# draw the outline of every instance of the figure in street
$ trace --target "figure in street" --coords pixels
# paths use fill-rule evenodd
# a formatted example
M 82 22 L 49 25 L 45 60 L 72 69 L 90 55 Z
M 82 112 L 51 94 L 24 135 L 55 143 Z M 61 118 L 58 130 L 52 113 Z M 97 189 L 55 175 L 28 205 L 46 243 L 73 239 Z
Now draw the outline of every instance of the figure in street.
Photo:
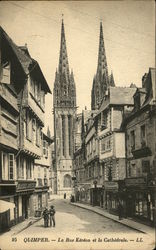
M 66 193 L 64 193 L 64 199 L 66 199 Z
M 56 212 L 53 205 L 52 204 L 49 210 L 50 220 L 50 227 L 52 227 L 52 223 L 54 228 L 55 226 L 55 212 Z
M 49 221 L 49 215 L 47 207 L 46 207 L 43 212 L 44 223 L 44 227 L 48 227 Z

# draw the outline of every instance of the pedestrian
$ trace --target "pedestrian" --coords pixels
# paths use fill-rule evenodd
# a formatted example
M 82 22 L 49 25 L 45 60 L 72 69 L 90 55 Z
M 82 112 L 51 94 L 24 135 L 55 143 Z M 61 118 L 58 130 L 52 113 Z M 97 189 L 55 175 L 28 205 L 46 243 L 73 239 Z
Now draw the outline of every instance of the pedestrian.
M 66 193 L 64 193 L 64 199 L 66 199 Z
M 118 208 L 119 221 L 120 220 L 122 220 L 123 216 L 123 207 L 121 201 L 119 201 Z
M 49 215 L 47 207 L 46 207 L 43 212 L 44 223 L 44 227 L 48 227 L 49 221 Z
M 52 204 L 49 210 L 50 220 L 50 227 L 52 227 L 52 223 L 54 228 L 55 226 L 55 214 L 56 212 L 53 205 Z

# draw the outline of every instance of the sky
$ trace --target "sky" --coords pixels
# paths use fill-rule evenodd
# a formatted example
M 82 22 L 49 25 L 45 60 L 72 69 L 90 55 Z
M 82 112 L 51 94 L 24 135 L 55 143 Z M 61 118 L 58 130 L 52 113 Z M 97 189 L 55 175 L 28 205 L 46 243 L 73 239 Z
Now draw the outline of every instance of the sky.
M 55 72 L 58 66 L 60 46 L 61 26 L 62 14 L 64 19 L 65 31 L 69 66 L 73 71 L 76 85 L 78 113 L 86 107 L 90 110 L 91 98 L 91 91 L 93 78 L 96 73 L 98 56 L 100 20 L 103 24 L 104 39 L 109 75 L 113 71 L 116 86 L 126 87 L 133 83 L 140 87 L 142 77 L 149 69 L 149 67 L 155 67 L 155 1 L 147 1 L 68 1 L 12 1 L 0 2 L 0 24 L 7 33 L 18 46 L 26 44 L 32 57 L 38 61 L 45 77 L 52 92 L 54 84 Z M 53 135 L 53 95 L 47 94 L 46 100 L 45 131 L 48 125 Z

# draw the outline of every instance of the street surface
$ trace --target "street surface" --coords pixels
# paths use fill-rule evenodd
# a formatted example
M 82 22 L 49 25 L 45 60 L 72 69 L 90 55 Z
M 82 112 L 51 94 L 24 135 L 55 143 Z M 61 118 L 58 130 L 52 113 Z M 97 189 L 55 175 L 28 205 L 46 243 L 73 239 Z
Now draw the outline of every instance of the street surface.
M 52 227 L 44 228 L 44 223 L 43 218 L 39 220 L 35 223 L 31 225 L 26 229 L 20 232 L 22 223 L 20 223 L 15 226 L 9 231 L 0 236 L 1 248 L 2 250 L 7 249 L 9 250 L 12 249 L 18 250 L 23 249 L 25 250 L 30 249 L 38 250 L 39 249 L 44 249 L 48 250 L 53 249 L 66 249 L 70 250 L 77 249 L 88 249 L 86 250 L 95 249 L 124 249 L 128 250 L 132 249 L 149 249 L 144 246 L 150 245 L 148 243 L 154 244 L 152 242 L 153 236 L 139 233 L 119 223 L 88 210 L 78 207 L 71 205 L 68 200 L 56 199 L 49 203 L 49 208 L 52 203 L 55 207 L 56 211 L 56 228 Z M 29 220 L 24 222 L 26 226 Z
M 44 224 L 43 218 L 19 234 L 28 234 L 30 235 L 34 233 L 48 233 L 53 232 L 57 233 L 64 232 L 77 232 L 94 234 L 97 233 L 105 233 L 103 232 L 110 233 L 123 233 L 134 232 L 133 230 L 126 227 L 109 219 L 99 215 L 91 211 L 86 210 L 78 207 L 73 206 L 66 200 L 58 200 L 60 199 L 50 202 L 55 206 L 56 212 L 55 216 L 56 222 L 56 227 L 54 228 L 52 227 L 44 228 L 43 224 Z

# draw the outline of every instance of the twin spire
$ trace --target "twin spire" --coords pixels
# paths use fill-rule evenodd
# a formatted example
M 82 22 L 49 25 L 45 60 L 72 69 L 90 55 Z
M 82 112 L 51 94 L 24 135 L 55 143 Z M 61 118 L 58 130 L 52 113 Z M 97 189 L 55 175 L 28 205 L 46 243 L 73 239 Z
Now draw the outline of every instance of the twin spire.
M 68 57 L 67 52 L 66 41 L 65 36 L 65 32 L 63 19 L 62 18 L 61 31 L 61 36 L 60 51 L 59 60 L 58 69 L 56 69 L 54 87 L 54 92 L 53 90 L 54 96 L 54 107 L 65 108 L 63 107 L 70 108 L 76 107 L 76 91 L 74 78 L 73 71 L 69 71 Z
M 104 97 L 109 86 L 115 86 L 114 78 L 112 72 L 110 76 L 108 74 L 108 69 L 106 55 L 104 43 L 103 31 L 102 22 L 100 22 L 100 28 L 99 45 L 98 58 L 97 71 L 95 76 L 94 77 L 92 89 L 91 100 L 91 106 L 92 110 L 99 109 L 99 108 Z M 67 93 L 68 97 L 71 97 L 71 92 L 76 98 L 76 92 L 74 78 L 73 72 L 70 73 L 69 68 L 68 58 L 67 51 L 65 35 L 64 22 L 62 18 L 61 31 L 61 38 L 60 51 L 59 60 L 58 71 L 56 71 L 55 82 L 54 88 L 57 93 Z M 55 95 L 57 101 L 62 97 L 56 96 Z M 60 85 L 62 85 L 62 90 L 60 89 L 59 91 Z M 72 90 L 69 86 L 73 85 Z M 74 100 L 74 106 L 76 102 L 76 100 Z M 61 95 L 64 96 L 64 94 Z
M 64 72 L 65 74 L 69 75 L 69 69 L 68 58 L 67 54 L 66 41 L 65 36 L 64 23 L 62 18 L 61 34 L 61 38 L 60 51 L 59 64 L 59 68 L 58 66 L 59 72 L 60 74 Z
M 103 31 L 102 22 L 100 22 L 100 29 L 99 44 L 98 62 L 97 70 L 97 74 L 103 74 L 101 75 L 105 74 L 108 79 L 108 70 L 106 56 L 105 48 L 104 44 Z
M 91 108 L 92 110 L 96 110 L 100 108 L 101 104 L 103 99 L 106 94 L 106 92 L 110 85 L 111 86 L 115 86 L 114 78 L 112 72 L 110 76 L 108 74 L 108 69 L 106 55 L 104 43 L 103 31 L 102 22 L 100 22 L 100 27 L 99 46 L 98 58 L 97 71 L 95 76 L 94 76 L 91 94 Z

